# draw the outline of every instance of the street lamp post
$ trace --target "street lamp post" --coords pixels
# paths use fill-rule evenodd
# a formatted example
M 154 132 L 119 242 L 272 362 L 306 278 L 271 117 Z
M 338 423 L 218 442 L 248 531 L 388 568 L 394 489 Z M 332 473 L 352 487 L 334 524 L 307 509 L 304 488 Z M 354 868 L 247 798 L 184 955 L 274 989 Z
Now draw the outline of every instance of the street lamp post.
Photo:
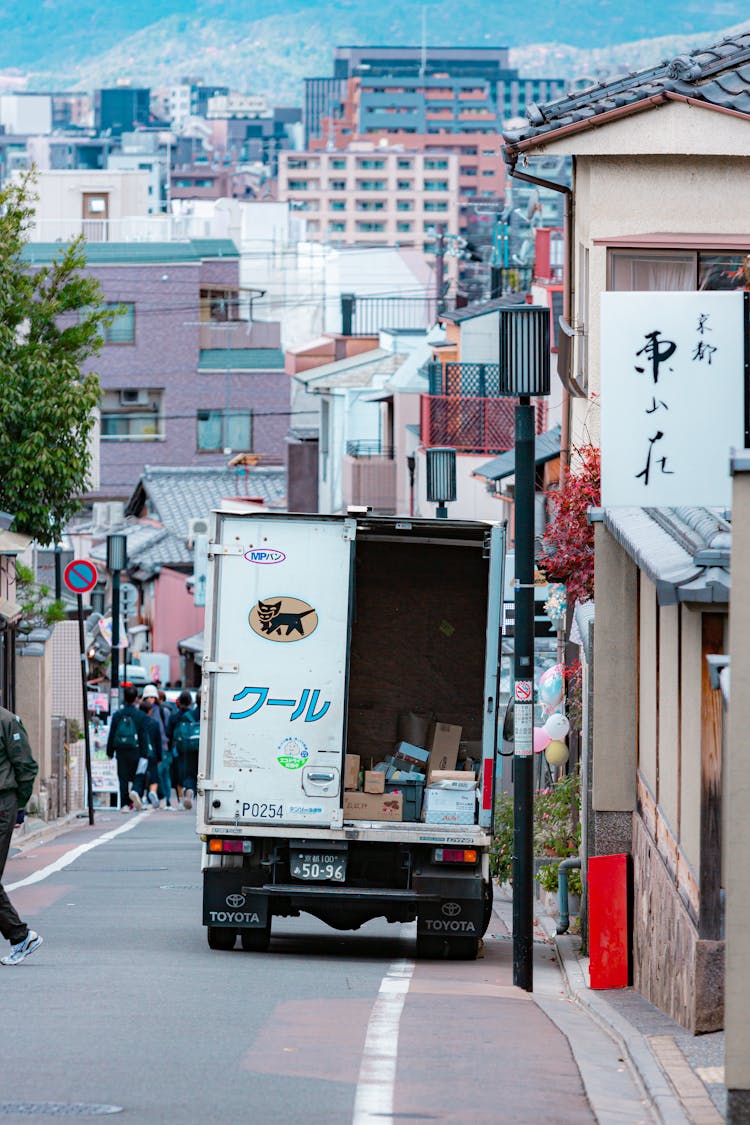
M 519 397 L 515 412 L 515 595 L 514 654 L 514 815 L 513 860 L 513 982 L 530 993 L 533 989 L 533 768 L 534 658 L 534 518 L 535 496 L 535 411 L 530 398 L 550 394 L 549 310 L 543 307 L 521 305 L 499 311 L 499 357 L 501 393 Z
M 456 464 L 456 452 L 455 448 L 435 447 L 426 449 L 426 490 L 427 500 L 437 504 L 436 513 L 436 518 L 447 518 L 447 502 L 454 502 L 457 497 Z
M 106 559 L 107 567 L 112 575 L 112 634 L 110 692 L 110 716 L 119 706 L 119 654 L 120 632 L 120 574 L 127 564 L 127 536 L 120 533 L 107 534 L 107 548 Z

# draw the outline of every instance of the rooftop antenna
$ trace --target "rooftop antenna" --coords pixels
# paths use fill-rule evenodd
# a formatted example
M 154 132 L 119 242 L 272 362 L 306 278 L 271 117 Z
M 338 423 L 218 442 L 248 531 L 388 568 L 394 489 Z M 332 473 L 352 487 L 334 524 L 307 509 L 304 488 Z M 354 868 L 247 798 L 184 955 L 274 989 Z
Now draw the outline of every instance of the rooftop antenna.
M 426 29 L 427 7 L 423 6 L 421 10 L 421 52 L 420 79 L 424 82 L 426 71 L 426 55 L 427 51 L 426 44 Z

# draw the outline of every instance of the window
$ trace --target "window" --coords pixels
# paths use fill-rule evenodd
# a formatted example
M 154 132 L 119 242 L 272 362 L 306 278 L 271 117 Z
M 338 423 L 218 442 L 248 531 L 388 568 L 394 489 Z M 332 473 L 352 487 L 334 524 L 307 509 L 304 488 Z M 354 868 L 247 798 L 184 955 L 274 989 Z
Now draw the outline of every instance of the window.
M 448 191 L 449 185 L 447 181 L 437 180 L 424 180 L 424 191 Z
M 396 211 L 409 211 L 413 210 L 413 202 L 409 200 L 398 200 L 396 204 Z
M 342 221 L 331 221 L 328 225 L 329 232 L 344 232 L 346 229 L 346 223 Z
M 413 165 L 413 161 L 411 159 L 399 158 L 397 161 L 397 168 L 400 170 L 411 169 Z
M 197 452 L 252 452 L 252 416 L 250 411 L 230 410 L 199 410 L 197 414 Z
M 449 168 L 447 159 L 437 159 L 429 158 L 424 160 L 424 168 L 431 170 L 440 170 Z
M 486 169 L 482 171 L 482 177 L 489 177 L 493 176 L 497 174 L 495 170 L 490 169 Z
M 358 190 L 371 191 L 377 191 L 384 190 L 386 186 L 385 181 L 379 180 L 362 180 L 357 183 Z
M 380 222 L 357 222 L 357 230 L 361 232 L 382 232 L 384 229 L 384 223 Z
M 408 191 L 413 189 L 413 182 L 409 180 L 397 180 L 397 190 L 404 190 Z
M 694 290 L 696 286 L 696 262 L 694 253 L 680 251 L 657 253 L 630 251 L 624 252 L 612 251 L 610 255 L 609 288 L 616 291 L 661 291 Z
M 346 208 L 346 201 L 342 200 L 330 200 L 329 203 L 329 210 L 334 211 L 344 211 Z
M 424 201 L 423 208 L 425 212 L 444 212 L 447 208 L 447 201 Z
M 293 191 L 300 190 L 307 190 L 308 186 L 308 181 L 304 180 L 290 179 L 288 182 L 288 189 Z
M 330 162 L 330 167 L 334 169 L 346 169 L 346 160 L 334 158 Z
M 131 344 L 135 342 L 135 304 L 131 302 L 121 303 L 114 303 L 108 302 L 105 307 L 115 313 L 112 323 L 103 327 L 103 337 L 105 344 Z
M 396 227 L 397 231 L 401 233 L 410 232 L 412 229 L 412 223 L 410 222 L 401 221 L 396 223 Z
M 466 176 L 473 177 L 477 176 L 477 168 L 473 166 L 461 166 L 460 171 L 461 175 Z
M 332 180 L 329 185 L 329 189 L 333 191 L 342 191 L 346 190 L 346 180 Z
M 164 421 L 162 413 L 162 391 L 145 388 L 124 388 L 116 391 L 108 391 L 104 393 L 101 410 L 101 440 L 106 441 L 149 441 L 164 440 Z
M 358 161 L 358 167 L 364 169 L 373 170 L 378 169 L 376 170 L 385 169 L 385 161 L 381 159 L 362 159 Z
M 201 287 L 200 292 L 200 321 L 205 322 L 219 322 L 238 321 L 243 319 L 240 314 L 240 295 L 238 289 L 226 288 Z
M 385 209 L 385 201 L 379 200 L 369 201 L 371 200 L 357 200 L 356 207 L 358 210 L 369 211 L 381 211 Z

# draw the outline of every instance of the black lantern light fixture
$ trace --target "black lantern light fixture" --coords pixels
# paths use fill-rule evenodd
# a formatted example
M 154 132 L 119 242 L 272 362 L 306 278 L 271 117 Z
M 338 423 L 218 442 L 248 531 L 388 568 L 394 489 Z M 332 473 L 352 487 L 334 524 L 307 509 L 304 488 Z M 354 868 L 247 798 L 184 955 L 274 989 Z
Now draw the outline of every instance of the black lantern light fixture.
M 501 309 L 499 313 L 499 357 L 501 393 L 518 397 L 515 413 L 515 492 L 514 497 L 515 541 L 514 710 L 514 834 L 513 857 L 513 983 L 529 992 L 533 990 L 533 762 L 534 694 L 534 571 L 535 459 L 535 410 L 530 398 L 549 394 L 550 387 L 550 311 L 547 307 L 520 305 Z
M 457 497 L 456 462 L 456 448 L 440 447 L 426 449 L 426 490 L 427 500 L 437 504 L 436 513 L 437 518 L 447 518 L 447 503 L 455 501 Z
M 119 684 L 120 604 L 120 573 L 127 567 L 127 535 L 120 533 L 107 534 L 106 549 L 106 565 L 112 576 L 112 632 L 110 694 L 110 715 L 119 707 Z

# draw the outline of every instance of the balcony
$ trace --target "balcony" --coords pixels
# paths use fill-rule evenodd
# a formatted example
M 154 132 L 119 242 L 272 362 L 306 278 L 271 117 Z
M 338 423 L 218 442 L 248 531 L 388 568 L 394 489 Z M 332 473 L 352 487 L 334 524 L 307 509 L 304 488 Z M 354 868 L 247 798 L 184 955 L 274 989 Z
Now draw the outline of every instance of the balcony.
M 347 443 L 343 464 L 342 490 L 344 505 L 368 507 L 379 514 L 395 514 L 397 509 L 396 465 L 393 448 L 382 444 L 377 440 L 361 440 Z
M 514 447 L 515 407 L 518 401 L 513 398 L 470 397 L 461 395 L 445 395 L 423 394 L 420 398 L 420 439 L 423 447 L 448 446 L 464 453 L 488 454 L 504 452 Z M 538 400 L 535 404 L 536 414 L 536 434 L 544 433 L 546 420 L 546 403 Z
M 499 365 L 494 363 L 466 363 L 454 362 L 443 365 L 438 362 L 428 364 L 429 394 L 434 395 L 479 397 L 491 397 L 500 395 L 499 376 Z

